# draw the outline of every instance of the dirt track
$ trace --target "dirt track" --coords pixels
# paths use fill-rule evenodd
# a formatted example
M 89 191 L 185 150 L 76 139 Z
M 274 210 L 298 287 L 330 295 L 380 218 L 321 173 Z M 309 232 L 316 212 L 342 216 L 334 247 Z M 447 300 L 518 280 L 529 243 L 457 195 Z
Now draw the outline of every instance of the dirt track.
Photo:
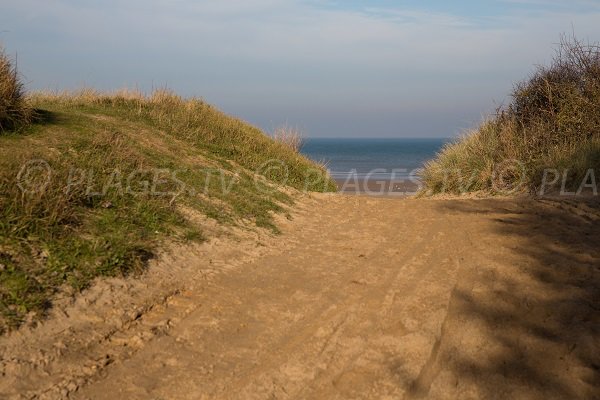
M 104 399 L 372 399 L 450 398 L 455 399 L 499 398 L 503 399 L 600 398 L 600 248 L 599 209 L 586 203 L 524 200 L 413 200 L 324 195 L 302 201 L 292 221 L 283 220 L 281 237 L 259 236 L 233 243 L 230 239 L 162 258 L 141 281 L 115 280 L 100 284 L 39 328 L 20 332 L 0 340 L 2 355 L 0 397 Z

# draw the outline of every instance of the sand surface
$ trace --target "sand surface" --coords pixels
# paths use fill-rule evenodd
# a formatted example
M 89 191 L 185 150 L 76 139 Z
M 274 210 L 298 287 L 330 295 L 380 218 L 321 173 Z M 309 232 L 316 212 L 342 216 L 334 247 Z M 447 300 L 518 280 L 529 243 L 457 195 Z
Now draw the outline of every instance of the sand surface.
M 600 209 L 595 202 L 518 199 L 427 200 L 334 195 L 320 195 L 302 199 L 291 220 L 281 219 L 282 235 L 240 232 L 234 237 L 228 234 L 199 247 L 176 247 L 161 256 L 141 279 L 114 279 L 98 283 L 72 303 L 56 307 L 48 321 L 36 328 L 27 328 L 0 339 L 0 398 L 154 399 L 600 399 Z

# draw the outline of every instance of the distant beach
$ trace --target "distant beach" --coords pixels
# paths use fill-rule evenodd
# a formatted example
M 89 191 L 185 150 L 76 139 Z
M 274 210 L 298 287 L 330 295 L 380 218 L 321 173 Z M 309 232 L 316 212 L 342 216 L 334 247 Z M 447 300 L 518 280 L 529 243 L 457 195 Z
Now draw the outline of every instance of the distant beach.
M 378 196 L 408 196 L 416 194 L 421 188 L 421 183 L 416 177 L 414 181 L 399 179 L 394 180 L 382 178 L 381 179 L 365 177 L 355 177 L 351 176 L 346 179 L 333 178 L 337 186 L 339 191 L 348 194 L 362 194 Z
M 437 152 L 452 139 L 446 138 L 428 138 L 424 139 L 404 138 L 384 139 L 342 138 L 311 138 L 306 140 L 301 152 L 314 161 L 324 163 L 341 192 L 348 193 L 379 195 L 412 195 L 420 189 L 419 171 L 427 160 L 434 158 Z

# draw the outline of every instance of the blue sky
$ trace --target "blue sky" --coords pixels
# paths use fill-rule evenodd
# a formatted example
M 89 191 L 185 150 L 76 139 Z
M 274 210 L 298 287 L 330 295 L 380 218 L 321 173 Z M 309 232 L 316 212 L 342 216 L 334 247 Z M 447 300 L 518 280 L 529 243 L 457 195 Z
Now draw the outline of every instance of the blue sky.
M 600 1 L 482 0 L 461 1 L 223 0 L 198 1 L 186 0 L 14 0 L 0 0 L 0 40 L 10 54 L 17 54 L 20 69 L 30 89 L 72 89 L 87 85 L 106 90 L 128 87 L 148 91 L 165 85 L 185 96 L 197 96 L 268 131 L 284 123 L 298 126 L 309 136 L 433 137 L 452 136 L 476 125 L 506 99 L 514 83 L 526 77 L 536 64 L 547 63 L 562 33 L 575 32 L 583 40 L 600 41 Z

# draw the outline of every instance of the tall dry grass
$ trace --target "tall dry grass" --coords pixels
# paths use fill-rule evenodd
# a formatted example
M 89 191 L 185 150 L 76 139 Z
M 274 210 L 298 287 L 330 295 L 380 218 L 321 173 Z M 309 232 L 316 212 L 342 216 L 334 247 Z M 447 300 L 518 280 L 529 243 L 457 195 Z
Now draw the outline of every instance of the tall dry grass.
M 282 144 L 288 148 L 296 152 L 300 152 L 304 144 L 304 137 L 302 133 L 299 128 L 288 125 L 283 125 L 276 128 L 273 133 L 273 139 L 277 142 Z
M 563 37 L 553 61 L 548 67 L 540 66 L 529 79 L 517 84 L 512 93 L 510 104 L 482 124 L 479 128 L 444 148 L 435 159 L 427 164 L 422 175 L 425 188 L 429 193 L 449 192 L 454 193 L 481 190 L 496 192 L 508 188 L 534 192 L 541 185 L 544 170 L 553 168 L 565 172 L 565 187 L 576 187 L 590 168 L 600 168 L 600 46 L 593 44 L 585 44 L 574 38 L 568 39 Z M 513 167 L 506 169 L 507 163 Z
M 23 84 L 19 78 L 18 72 L 15 65 L 0 45 L 0 134 L 8 131 L 12 131 L 24 126 L 30 121 L 32 114 L 31 108 L 28 105 Z

